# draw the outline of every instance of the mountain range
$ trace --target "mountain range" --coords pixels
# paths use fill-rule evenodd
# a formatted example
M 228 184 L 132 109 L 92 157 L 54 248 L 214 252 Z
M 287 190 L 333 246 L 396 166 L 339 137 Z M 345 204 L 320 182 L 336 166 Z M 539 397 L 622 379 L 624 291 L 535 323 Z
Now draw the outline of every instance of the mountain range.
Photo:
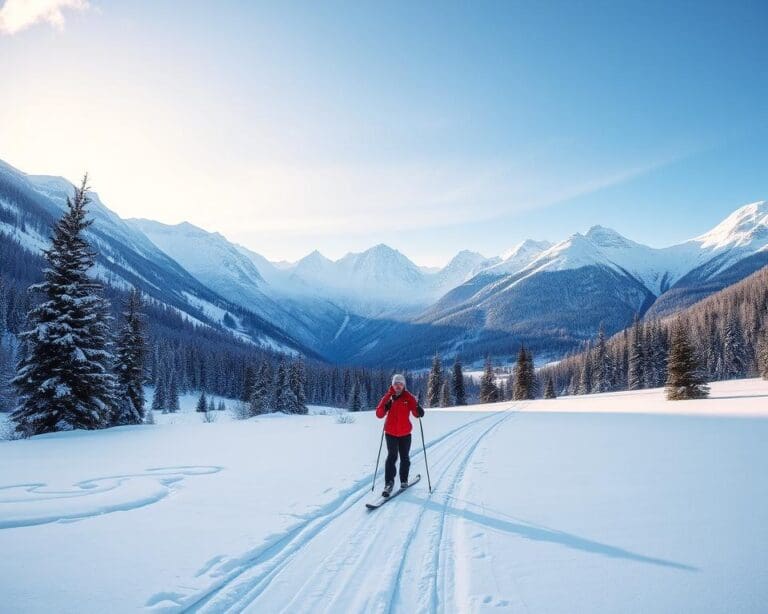
M 638 315 L 663 316 L 699 300 L 768 264 L 768 202 L 762 201 L 740 207 L 709 232 L 672 246 L 657 249 L 633 241 L 608 228 L 593 225 L 585 234 L 575 233 L 558 243 L 529 239 L 492 258 L 464 249 L 442 269 L 421 268 L 397 250 L 383 244 L 332 261 L 315 250 L 295 263 L 273 263 L 254 251 L 186 222 L 172 226 L 145 219 L 122 220 L 93 195 L 91 238 L 101 253 L 96 272 L 108 285 L 138 285 L 152 297 L 209 326 L 222 327 L 259 345 L 317 356 L 338 363 L 421 367 L 435 351 L 473 361 L 488 353 L 507 358 L 522 341 L 542 357 L 555 358 L 594 336 L 601 322 L 609 334 L 625 327 Z M 0 163 L 0 235 L 36 253 L 45 248 L 49 228 L 73 187 L 62 178 L 27 175 Z

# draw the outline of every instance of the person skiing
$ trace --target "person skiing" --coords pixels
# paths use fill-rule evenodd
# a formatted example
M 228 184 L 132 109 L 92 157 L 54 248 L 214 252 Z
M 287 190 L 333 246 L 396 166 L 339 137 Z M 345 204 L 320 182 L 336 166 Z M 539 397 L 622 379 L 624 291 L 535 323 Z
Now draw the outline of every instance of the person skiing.
M 407 487 L 410 464 L 409 452 L 410 452 L 412 427 L 410 419 L 410 413 L 415 417 L 423 417 L 425 413 L 419 402 L 406 388 L 406 381 L 404 375 L 396 373 L 392 378 L 391 385 L 376 407 L 376 416 L 381 419 L 385 417 L 384 430 L 387 446 L 387 455 L 385 465 L 385 486 L 381 496 L 387 498 L 393 490 L 396 471 L 396 463 L 399 453 L 400 461 L 399 475 L 402 489 Z

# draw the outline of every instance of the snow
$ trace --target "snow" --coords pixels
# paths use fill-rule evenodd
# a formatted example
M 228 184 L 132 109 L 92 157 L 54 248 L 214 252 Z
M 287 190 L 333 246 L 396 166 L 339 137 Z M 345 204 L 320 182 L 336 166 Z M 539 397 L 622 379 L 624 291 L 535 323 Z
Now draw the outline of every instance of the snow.
M 497 612 L 761 612 L 768 596 L 764 573 L 768 565 L 768 493 L 763 468 L 768 460 L 768 383 L 754 379 L 713 384 L 713 399 L 668 403 L 660 390 L 430 410 L 423 421 L 434 493 L 429 494 L 417 427 L 412 450 L 412 473 L 422 473 L 421 483 L 375 512 L 365 512 L 382 424 L 369 412 L 357 414 L 355 422 L 341 424 L 319 407 L 309 416 L 270 415 L 244 421 L 223 420 L 206 425 L 192 410 L 197 395 L 185 395 L 180 414 L 155 415 L 158 424 L 91 432 L 75 431 L 0 443 L 0 579 L 6 611 L 22 612 L 227 612 Z
M 756 239 L 761 241 L 760 245 L 764 245 L 768 228 L 768 201 L 760 201 L 743 206 L 735 211 L 710 231 L 696 238 L 703 248 L 710 248 L 721 249 L 733 246 L 743 247 L 751 245 Z

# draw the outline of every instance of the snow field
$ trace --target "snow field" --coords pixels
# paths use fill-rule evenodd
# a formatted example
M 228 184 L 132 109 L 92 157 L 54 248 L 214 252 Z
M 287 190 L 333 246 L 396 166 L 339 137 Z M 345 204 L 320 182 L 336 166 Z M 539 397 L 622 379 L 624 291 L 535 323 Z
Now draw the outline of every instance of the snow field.
M 0 581 L 4 611 L 15 612 L 396 612 L 762 612 L 767 601 L 768 485 L 763 467 L 768 466 L 768 383 L 756 379 L 714 383 L 710 400 L 669 403 L 660 390 L 430 410 L 424 420 L 433 493 L 429 494 L 419 431 L 415 423 L 411 472 L 423 475 L 420 483 L 374 512 L 366 511 L 382 425 L 370 412 L 356 414 L 354 423 L 338 424 L 335 415 L 277 416 L 204 424 L 192 409 L 197 395 L 183 400 L 180 414 L 157 414 L 158 425 L 58 434 L 0 443 Z M 380 465 L 376 490 L 384 484 Z

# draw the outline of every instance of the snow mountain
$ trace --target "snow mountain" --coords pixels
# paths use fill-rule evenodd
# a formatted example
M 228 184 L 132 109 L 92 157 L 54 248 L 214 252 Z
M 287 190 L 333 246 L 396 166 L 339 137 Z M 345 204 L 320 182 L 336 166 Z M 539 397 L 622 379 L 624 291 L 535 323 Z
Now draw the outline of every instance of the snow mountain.
M 654 248 L 634 242 L 611 229 L 595 225 L 584 235 L 577 233 L 549 247 L 539 245 L 540 251 L 531 258 L 520 262 L 520 267 L 506 265 L 510 258 L 484 270 L 446 294 L 417 318 L 415 322 L 460 330 L 461 334 L 443 341 L 444 346 L 453 347 L 465 355 L 476 356 L 485 348 L 492 347 L 507 335 L 538 350 L 556 356 L 584 340 L 594 336 L 601 322 L 610 334 L 626 327 L 636 315 L 662 316 L 685 307 L 745 277 L 768 263 L 768 202 L 760 201 L 740 208 L 709 232 L 680 244 L 664 248 Z
M 344 364 L 423 367 L 436 350 L 472 361 L 488 354 L 508 357 L 522 341 L 541 357 L 557 357 L 595 335 L 601 321 L 609 334 L 627 326 L 636 315 L 662 316 L 691 304 L 768 264 L 768 202 L 760 201 L 741 207 L 708 232 L 676 245 L 658 249 L 632 241 L 614 230 L 599 225 L 555 243 L 529 239 L 492 258 L 464 249 L 440 270 L 419 267 L 398 250 L 382 244 L 332 260 L 315 250 L 296 262 L 271 262 L 251 249 L 230 242 L 223 236 L 186 223 L 167 225 L 151 220 L 121 220 L 93 194 L 91 239 L 101 252 L 95 273 L 114 288 L 137 285 L 154 298 L 197 322 L 217 327 L 267 347 L 300 351 Z M 26 252 L 38 254 L 47 246 L 49 227 L 58 216 L 73 186 L 61 178 L 28 175 L 0 163 L 0 240 L 16 242 Z
M 314 351 L 252 310 L 227 300 L 203 283 L 160 249 L 139 230 L 119 217 L 102 203 L 97 193 L 90 192 L 89 217 L 95 221 L 86 232 L 87 239 L 99 253 L 92 273 L 109 288 L 124 291 L 135 285 L 159 304 L 177 312 L 188 321 L 232 335 L 265 348 L 315 355 Z M 4 263 L 3 269 L 27 271 L 39 265 L 39 257 L 48 246 L 51 228 L 62 212 L 74 189 L 71 183 L 60 177 L 27 175 L 0 161 L 0 242 L 6 244 L 5 252 L 12 254 L 19 264 Z

